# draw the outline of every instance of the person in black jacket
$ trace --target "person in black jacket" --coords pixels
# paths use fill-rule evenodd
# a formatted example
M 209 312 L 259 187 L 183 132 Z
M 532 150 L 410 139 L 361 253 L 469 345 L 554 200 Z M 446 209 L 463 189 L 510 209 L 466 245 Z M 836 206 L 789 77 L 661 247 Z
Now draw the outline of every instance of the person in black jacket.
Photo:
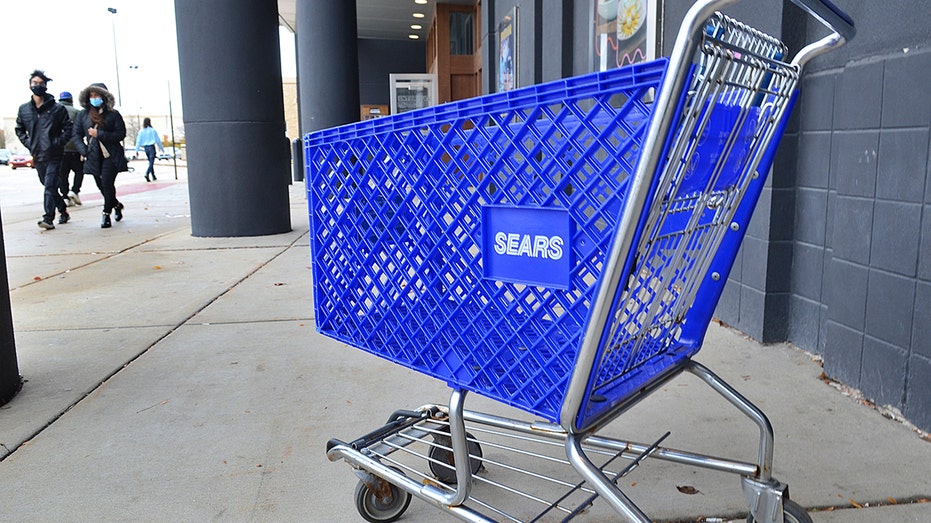
M 34 70 L 30 77 L 31 100 L 19 107 L 15 130 L 17 136 L 33 157 L 34 163 L 40 180 L 44 187 L 44 215 L 38 223 L 39 227 L 48 230 L 55 229 L 54 222 L 56 207 L 60 212 L 59 224 L 67 223 L 70 218 L 66 205 L 59 191 L 60 179 L 60 165 L 65 144 L 70 140 L 72 133 L 72 122 L 66 109 L 55 101 L 55 97 L 47 93 L 47 83 L 51 81 L 42 70 Z
M 111 210 L 115 213 L 115 221 L 122 221 L 123 204 L 116 199 L 115 180 L 118 173 L 127 170 L 127 163 L 122 142 L 126 135 L 125 123 L 120 113 L 114 109 L 115 99 L 103 83 L 95 83 L 82 90 L 79 96 L 79 102 L 84 109 L 78 114 L 75 120 L 73 133 L 78 151 L 84 158 L 84 173 L 93 175 L 98 183 L 104 198 L 104 205 L 101 228 L 111 228 Z
M 74 143 L 73 136 L 69 136 L 69 140 L 64 147 L 61 169 L 60 191 L 67 206 L 82 205 L 79 194 L 82 188 L 84 175 L 83 166 L 83 160 Z M 73 106 L 73 98 L 70 92 L 64 90 L 59 96 L 59 103 L 64 106 L 73 122 L 76 118 L 79 110 Z M 69 176 L 73 170 L 74 178 L 73 185 L 69 185 Z

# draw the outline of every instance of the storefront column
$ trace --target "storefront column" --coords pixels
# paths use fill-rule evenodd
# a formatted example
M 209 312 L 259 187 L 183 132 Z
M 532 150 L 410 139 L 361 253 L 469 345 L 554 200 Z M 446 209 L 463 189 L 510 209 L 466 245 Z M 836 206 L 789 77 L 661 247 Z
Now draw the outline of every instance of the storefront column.
M 286 135 L 281 77 L 277 3 L 246 0 L 175 0 L 175 9 L 187 154 L 192 234 L 204 237 L 237 237 L 283 233 L 291 230 L 288 186 L 290 182 L 290 145 Z
M 296 31 L 300 109 L 301 132 L 304 133 L 358 121 L 360 116 L 356 2 L 343 0 L 296 0 Z

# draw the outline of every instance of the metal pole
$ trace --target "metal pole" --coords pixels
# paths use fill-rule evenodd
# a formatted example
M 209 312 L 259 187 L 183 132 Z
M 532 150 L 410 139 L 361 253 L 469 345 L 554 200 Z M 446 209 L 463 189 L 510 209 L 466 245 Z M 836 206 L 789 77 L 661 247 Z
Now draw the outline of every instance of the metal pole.
M 111 26 L 113 39 L 114 57 L 116 71 L 117 93 L 118 103 L 121 108 L 122 106 L 121 93 L 118 60 L 117 43 L 115 31 L 115 16 L 111 17 Z M 108 11 L 113 15 L 117 14 L 117 8 L 107 7 Z
M 9 290 L 6 260 L 3 239 L 2 225 L 0 225 L 0 407 L 11 400 L 21 389 L 23 381 L 19 373 L 16 351 Z
M 174 170 L 175 180 L 178 180 L 177 163 L 177 156 L 178 150 L 176 146 L 174 133 L 174 129 L 172 107 L 170 84 L 170 80 L 167 80 L 168 96 L 169 111 L 170 127 L 172 143 L 172 158 L 174 166 Z
M 141 119 L 141 107 L 139 99 L 138 80 L 138 74 L 134 74 L 133 77 L 137 79 L 135 80 L 137 88 L 136 95 L 137 96 L 136 100 L 137 110 L 135 126 L 133 137 L 133 142 L 136 143 L 138 139 L 138 135 L 142 128 Z M 139 69 L 139 65 L 128 65 L 129 70 L 138 73 Z M 134 149 L 134 158 L 136 157 L 136 153 Z M 132 84 L 131 89 L 132 91 Z

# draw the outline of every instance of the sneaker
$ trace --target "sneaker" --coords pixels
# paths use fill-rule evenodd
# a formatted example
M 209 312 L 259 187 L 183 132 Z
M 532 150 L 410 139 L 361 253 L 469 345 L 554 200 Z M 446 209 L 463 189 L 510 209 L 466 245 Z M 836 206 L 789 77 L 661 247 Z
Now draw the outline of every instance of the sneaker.
M 68 197 L 63 197 L 64 204 L 68 207 L 70 207 L 74 205 L 73 201 Z
M 43 229 L 50 230 L 55 228 L 54 224 L 43 219 L 44 220 L 42 220 L 38 222 L 38 226 Z
M 70 219 L 70 214 L 66 212 L 62 212 L 59 219 L 58 223 L 61 224 L 66 224 Z
M 68 198 L 73 204 L 74 205 L 78 205 L 78 206 L 82 205 L 82 203 L 77 192 L 71 191 L 68 196 Z

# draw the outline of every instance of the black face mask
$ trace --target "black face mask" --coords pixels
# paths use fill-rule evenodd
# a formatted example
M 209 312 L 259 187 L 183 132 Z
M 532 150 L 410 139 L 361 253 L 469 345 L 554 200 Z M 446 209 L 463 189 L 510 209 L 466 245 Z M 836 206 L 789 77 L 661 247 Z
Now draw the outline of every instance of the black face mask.
M 31 91 L 37 96 L 41 97 L 45 95 L 47 91 L 47 87 L 43 85 L 32 85 L 31 87 Z

